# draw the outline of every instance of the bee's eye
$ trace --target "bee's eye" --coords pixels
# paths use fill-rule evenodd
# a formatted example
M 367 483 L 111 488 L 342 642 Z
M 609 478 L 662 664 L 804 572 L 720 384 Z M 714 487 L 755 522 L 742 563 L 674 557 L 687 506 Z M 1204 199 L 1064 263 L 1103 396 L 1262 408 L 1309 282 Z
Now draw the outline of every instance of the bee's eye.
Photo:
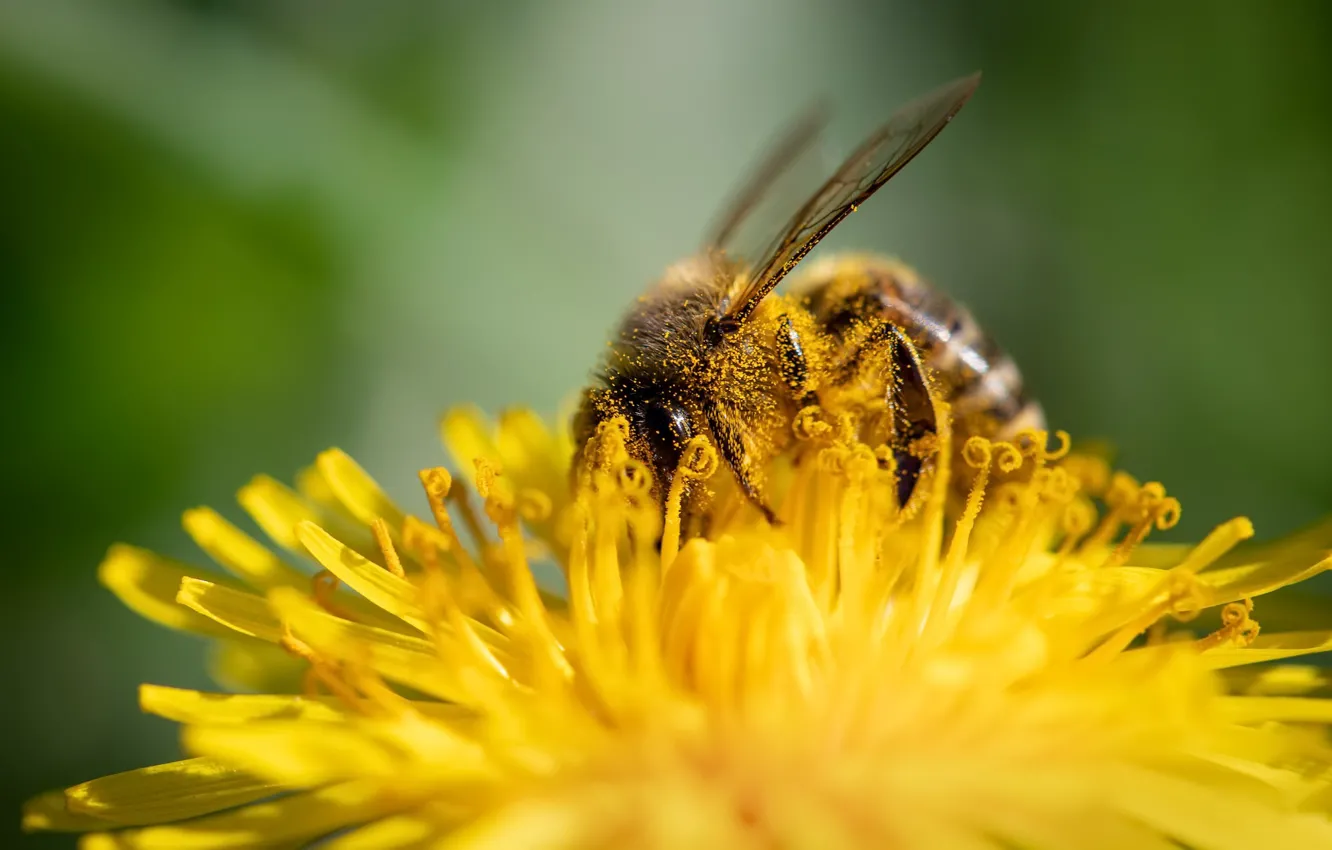
M 664 469 L 673 469 L 687 443 L 695 435 L 690 415 L 683 407 L 654 404 L 647 407 L 643 413 L 643 435 L 649 443 L 660 467 Z

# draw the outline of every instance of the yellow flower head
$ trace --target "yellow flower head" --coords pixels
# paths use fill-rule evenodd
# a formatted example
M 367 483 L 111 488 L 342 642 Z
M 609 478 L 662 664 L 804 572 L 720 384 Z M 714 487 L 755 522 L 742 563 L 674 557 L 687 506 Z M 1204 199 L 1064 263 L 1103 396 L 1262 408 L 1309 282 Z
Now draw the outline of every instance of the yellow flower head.
M 1315 668 L 1251 665 L 1329 649 L 1332 631 L 1259 636 L 1251 599 L 1328 568 L 1332 525 L 1258 548 L 1246 519 L 1227 521 L 1194 548 L 1142 543 L 1150 530 L 1174 524 L 1180 507 L 1158 484 L 1140 484 L 1035 432 L 1010 445 L 974 438 L 950 452 L 947 431 L 922 509 L 908 517 L 895 508 L 891 474 L 869 448 L 831 428 L 803 427 L 801 446 L 772 476 L 782 524 L 769 527 L 733 489 L 705 438 L 691 443 L 661 508 L 645 468 L 626 453 L 623 421 L 605 422 L 575 471 L 571 444 L 526 412 L 507 414 L 494 428 L 468 410 L 447 417 L 444 433 L 471 486 L 438 469 L 424 470 L 425 518 L 404 513 L 346 455 L 330 450 L 291 489 L 259 477 L 241 491 L 240 503 L 285 554 L 275 554 L 206 508 L 185 514 L 188 533 L 239 582 L 122 546 L 110 552 L 101 579 L 135 610 L 168 625 L 219 636 L 216 674 L 246 694 L 210 694 L 152 685 L 141 689 L 143 709 L 181 722 L 189 759 L 92 781 L 35 799 L 24 814 L 27 828 L 91 830 L 87 848 L 295 847 L 325 837 L 324 848 L 572 848 L 845 848 L 1305 850 L 1332 846 L 1332 753 L 1325 734 L 1332 707 Z M 1170 623 L 1211 616 L 1216 621 L 1186 633 Z M 313 578 L 291 564 L 305 555 L 322 568 Z

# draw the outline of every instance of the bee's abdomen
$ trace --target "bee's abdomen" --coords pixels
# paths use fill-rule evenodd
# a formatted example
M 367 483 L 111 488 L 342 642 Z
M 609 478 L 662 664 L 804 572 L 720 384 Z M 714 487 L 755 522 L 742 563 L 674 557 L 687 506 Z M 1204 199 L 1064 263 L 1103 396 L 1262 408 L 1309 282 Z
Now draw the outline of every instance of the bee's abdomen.
M 989 419 L 994 430 L 1006 436 L 1025 428 L 1044 428 L 1044 416 L 1040 406 L 1027 395 L 1016 363 L 996 344 L 966 308 L 926 282 L 907 266 L 879 258 L 846 258 L 815 268 L 803 291 L 816 318 L 840 335 L 846 325 L 872 313 L 902 328 L 915 345 L 941 394 L 952 406 L 956 419 L 968 423 Z

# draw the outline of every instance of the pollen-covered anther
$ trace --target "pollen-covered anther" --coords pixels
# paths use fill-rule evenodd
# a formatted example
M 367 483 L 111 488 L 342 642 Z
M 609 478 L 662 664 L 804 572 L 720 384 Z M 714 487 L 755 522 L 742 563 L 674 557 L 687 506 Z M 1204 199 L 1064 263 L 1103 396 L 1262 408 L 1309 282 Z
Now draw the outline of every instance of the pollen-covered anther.
M 453 532 L 452 521 L 447 511 L 447 502 L 452 486 L 452 477 L 446 468 L 439 467 L 421 470 L 418 475 L 426 494 L 429 506 L 433 517 L 440 530 L 450 534 Z
M 1034 472 L 1032 480 L 1033 487 L 1041 500 L 1049 503 L 1062 504 L 1070 502 L 1080 490 L 1079 482 L 1059 467 L 1045 467 Z
M 624 458 L 616 470 L 616 480 L 621 491 L 626 497 L 634 498 L 646 495 L 652 486 L 653 478 L 649 469 L 644 463 L 633 458 Z
M 997 462 L 997 467 L 1001 473 L 1010 473 L 1016 471 L 1023 465 L 1025 456 L 1021 448 L 1013 443 L 1001 441 L 993 445 L 998 455 Z
M 1063 430 L 1055 430 L 1054 435 L 1058 442 L 1058 447 L 1053 450 L 1046 450 L 1045 458 L 1047 462 L 1053 462 L 1060 461 L 1067 457 L 1071 450 L 1072 442 L 1069 433 Z
M 382 518 L 376 517 L 371 524 L 371 531 L 383 557 L 385 568 L 398 578 L 405 578 L 406 572 L 401 559 L 393 542 L 387 522 Z
M 626 449 L 630 434 L 628 421 L 621 415 L 606 420 L 599 424 L 595 433 L 592 455 L 594 466 L 603 470 L 611 469 L 629 455 Z
M 993 457 L 993 445 L 988 439 L 978 436 L 971 436 L 964 445 L 962 452 L 962 458 L 967 465 L 975 469 L 981 469 L 990 465 Z
M 863 443 L 857 443 L 847 453 L 842 460 L 842 473 L 849 479 L 853 481 L 862 481 L 879 472 L 881 467 L 873 450 Z
M 1127 511 L 1125 518 L 1130 522 L 1136 524 L 1150 519 L 1154 522 L 1158 510 L 1166 499 L 1166 491 L 1163 485 L 1158 482 L 1148 482 L 1140 487 L 1132 500 L 1126 504 Z
M 801 409 L 795 417 L 792 424 L 793 432 L 797 439 L 806 441 L 829 438 L 833 434 L 834 426 L 827 421 L 822 408 L 818 405 L 810 405 Z
M 1172 497 L 1163 497 L 1158 500 L 1153 498 L 1149 507 L 1139 506 L 1137 520 L 1103 566 L 1118 566 L 1126 563 L 1135 548 L 1143 542 L 1153 528 L 1166 531 L 1178 522 L 1180 515 L 1180 506 L 1178 501 Z
M 1020 430 L 1015 436 L 1014 440 L 1024 454 L 1034 457 L 1044 455 L 1044 448 L 1048 439 L 1048 431 L 1041 429 L 1028 428 Z
M 682 476 L 697 480 L 709 479 L 716 472 L 719 466 L 719 457 L 715 448 L 707 437 L 703 435 L 698 435 L 691 439 L 684 450 L 677 471 Z
M 1167 530 L 1174 527 L 1180 520 L 1182 509 L 1180 502 L 1175 497 L 1167 497 L 1157 508 L 1154 515 L 1155 526 L 1157 530 Z
M 1181 506 L 1177 499 L 1167 496 L 1164 486 L 1158 482 L 1149 482 L 1141 486 L 1131 501 L 1124 506 L 1124 518 L 1135 526 L 1123 542 L 1138 544 L 1154 526 L 1157 530 L 1166 530 L 1174 526 L 1180 518 Z
M 1196 618 L 1206 606 L 1206 598 L 1205 587 L 1194 573 L 1175 570 L 1170 573 L 1166 590 L 1167 598 L 1165 605 L 1167 611 L 1178 621 L 1187 622 Z
M 1041 463 L 1059 461 L 1067 456 L 1071 448 L 1071 440 L 1068 433 L 1061 430 L 1053 432 L 1054 437 L 1058 440 L 1058 446 L 1052 450 L 1048 448 L 1049 439 L 1052 435 L 1049 431 L 1041 429 L 1023 429 L 1017 433 L 1015 439 L 1024 455 L 1034 458 L 1039 458 Z
M 1229 643 L 1240 646 L 1248 646 L 1256 639 L 1260 631 L 1260 624 L 1250 616 L 1254 606 L 1251 598 L 1246 597 L 1241 601 L 1229 603 L 1223 607 L 1220 615 L 1222 624 L 1217 630 L 1195 642 L 1195 646 L 1202 651 Z
M 1120 472 L 1113 472 L 1103 498 L 1105 502 L 1112 510 L 1131 505 L 1138 500 L 1141 487 L 1136 479 L 1126 473 Z
M 510 487 L 500 480 L 501 473 L 498 465 L 485 459 L 476 459 L 476 489 L 484 501 L 484 512 L 499 531 L 518 524 L 518 513 L 514 496 Z
M 495 484 L 502 471 L 497 463 L 485 458 L 477 458 L 474 462 L 476 477 L 475 475 L 476 490 L 482 499 L 489 501 L 493 493 Z
M 840 475 L 844 473 L 846 462 L 849 455 L 849 448 L 839 444 L 835 444 L 824 448 L 818 452 L 817 459 L 818 468 L 822 471 L 834 475 Z
M 668 490 L 664 510 L 661 517 L 662 538 L 661 561 L 663 567 L 667 566 L 675 559 L 680 543 L 682 513 L 685 488 L 690 481 L 708 479 L 717 471 L 720 463 L 718 453 L 706 435 L 697 435 L 691 439 L 684 449 Z

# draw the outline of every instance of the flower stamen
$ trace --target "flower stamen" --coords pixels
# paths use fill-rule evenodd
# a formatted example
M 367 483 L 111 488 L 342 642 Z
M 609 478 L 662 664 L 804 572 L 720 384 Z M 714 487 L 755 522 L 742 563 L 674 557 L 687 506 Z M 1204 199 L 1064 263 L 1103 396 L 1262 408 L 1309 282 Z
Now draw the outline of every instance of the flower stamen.
M 502 483 L 498 466 L 484 459 L 476 459 L 477 490 L 484 500 L 486 513 L 498 530 L 503 555 L 495 560 L 502 571 L 507 592 L 521 614 L 527 631 L 539 649 L 538 657 L 548 663 L 540 666 L 561 680 L 573 676 L 573 670 L 550 626 L 545 606 L 528 563 L 526 547 L 513 497 Z
M 374 538 L 384 559 L 384 566 L 390 573 L 399 578 L 406 578 L 406 572 L 395 546 L 392 540 L 387 522 L 381 517 L 376 517 L 371 524 L 371 531 Z
M 363 711 L 362 702 L 356 691 L 347 684 L 339 674 L 337 665 L 324 659 L 311 647 L 292 632 L 290 626 L 284 623 L 282 633 L 279 639 L 279 646 L 293 656 L 308 663 L 309 667 L 302 676 L 302 689 L 304 694 L 312 697 L 318 695 L 318 685 L 322 684 L 329 692 L 343 701 L 349 709 L 359 712 Z
M 689 482 L 705 480 L 715 473 L 719 465 L 717 452 L 706 435 L 696 435 L 685 447 L 668 491 L 665 507 L 661 551 L 661 562 L 663 571 L 668 570 L 680 550 L 682 503 Z
M 1103 563 L 1102 567 L 1116 567 L 1126 563 L 1133 551 L 1145 539 L 1152 529 L 1167 530 L 1179 522 L 1181 507 L 1178 500 L 1167 496 L 1164 487 L 1157 482 L 1149 482 L 1140 489 L 1127 515 L 1133 524 L 1131 530 Z
M 458 588 L 460 603 L 468 614 L 478 611 L 491 623 L 508 623 L 513 620 L 509 604 L 493 586 L 473 557 L 469 548 L 463 545 L 447 511 L 447 500 L 451 494 L 452 478 L 446 469 L 438 467 L 419 471 L 419 477 L 425 490 L 437 528 L 433 529 L 411 517 L 404 523 L 404 546 L 420 560 L 426 551 L 438 564 L 438 553 L 446 553 L 459 567 Z M 463 492 L 456 495 L 455 503 L 464 515 L 471 507 Z M 484 553 L 490 545 L 483 537 L 478 542 L 478 550 Z M 408 523 L 412 524 L 413 544 L 407 544 Z
M 1250 616 L 1254 607 L 1251 598 L 1246 597 L 1242 601 L 1229 603 L 1223 607 L 1221 614 L 1222 626 L 1203 638 L 1195 641 L 1194 646 L 1200 651 L 1205 651 L 1233 641 L 1240 646 L 1249 646 L 1260 632 L 1260 624 Z
M 822 407 L 802 410 L 795 440 L 754 457 L 782 526 L 764 524 L 730 476 L 703 491 L 721 461 L 708 436 L 689 440 L 669 481 L 657 481 L 625 419 L 606 420 L 579 450 L 530 415 L 505 416 L 492 434 L 474 414 L 453 421 L 458 462 L 477 463 L 474 477 L 458 487 L 443 468 L 419 473 L 434 520 L 403 514 L 359 467 L 336 451 L 321 456 L 320 497 L 289 495 L 259 522 L 280 545 L 293 538 L 327 570 L 316 577 L 246 568 L 282 560 L 239 538 L 217 561 L 251 587 L 139 550 L 117 550 L 98 576 L 132 607 L 167 625 L 237 639 L 232 675 L 252 693 L 224 695 L 165 688 L 145 709 L 185 723 L 193 758 L 44 795 L 25 827 L 105 830 L 88 847 L 303 846 L 328 834 L 336 846 L 641 847 L 648 850 L 769 844 L 912 850 L 942 846 L 1236 846 L 1235 833 L 1276 850 L 1332 846 L 1332 756 L 1322 742 L 1332 703 L 1309 691 L 1258 694 L 1231 668 L 1329 650 L 1332 633 L 1315 630 L 1260 638 L 1251 598 L 1325 569 L 1332 523 L 1237 558 L 1226 554 L 1254 532 L 1245 518 L 1222 524 L 1194 548 L 1138 546 L 1152 532 L 1177 522 L 1180 507 L 1159 484 L 1142 484 L 1074 454 L 1065 432 L 1025 431 L 1006 441 L 954 435 L 947 404 L 936 404 L 937 438 L 910 449 L 931 454 L 904 509 L 884 423 L 894 412 L 870 380 L 855 388 L 820 387 Z M 1220 628 L 1150 651 L 1173 638 L 1166 625 L 1218 608 Z M 563 571 L 568 593 L 558 599 L 537 583 L 547 557 Z M 306 699 L 290 691 L 285 653 L 298 660 Z M 832 356 L 810 340 L 811 363 Z
M 972 530 L 980 512 L 994 457 L 995 444 L 982 437 L 973 436 L 964 444 L 962 455 L 964 462 L 976 471 L 962 515 L 957 522 L 942 565 L 942 572 L 921 638 L 922 648 L 932 646 L 943 628 L 956 592 Z M 1001 454 L 1000 467 L 1004 467 L 1004 460 L 1013 460 L 1005 449 L 1012 448 L 1011 444 L 1000 444 Z M 1012 468 L 1022 462 L 1018 454 Z

